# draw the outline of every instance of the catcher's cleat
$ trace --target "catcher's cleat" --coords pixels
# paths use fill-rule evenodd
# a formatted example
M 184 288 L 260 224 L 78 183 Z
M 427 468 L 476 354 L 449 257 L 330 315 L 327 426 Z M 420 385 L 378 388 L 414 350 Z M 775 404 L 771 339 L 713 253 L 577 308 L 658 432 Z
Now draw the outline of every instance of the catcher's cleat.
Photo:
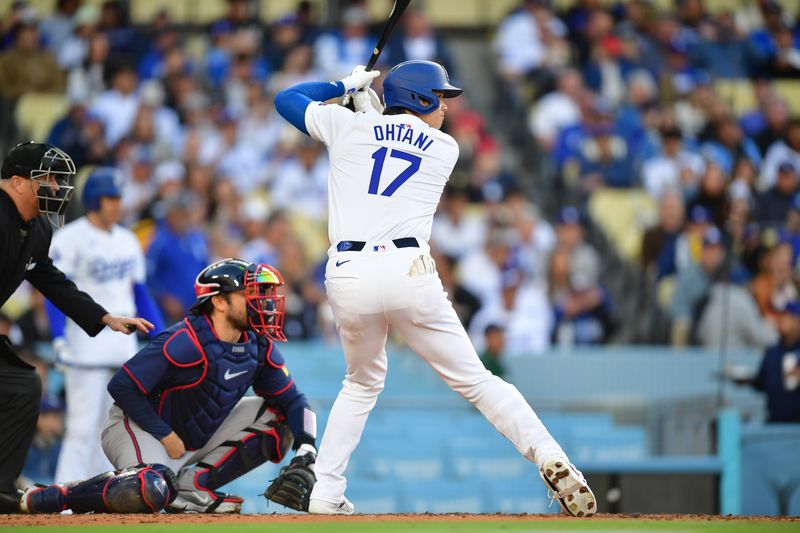
M 24 491 L 19 501 L 19 508 L 22 513 L 36 514 L 47 513 L 59 513 L 67 508 L 66 501 L 67 489 L 61 485 L 56 484 L 48 486 L 40 484 L 35 484 Z
M 596 498 L 589 487 L 582 473 L 576 468 L 563 456 L 555 456 L 546 460 L 539 473 L 551 492 L 551 501 L 556 500 L 564 512 L 575 517 L 588 517 L 594 515 L 597 510 Z
M 172 513 L 178 513 L 197 514 L 201 513 L 210 514 L 240 514 L 243 501 L 243 498 L 234 495 L 213 491 L 196 491 L 180 490 L 177 497 L 167 508 L 167 512 Z
M 308 512 L 311 514 L 330 515 L 352 515 L 354 512 L 354 505 L 345 497 L 343 497 L 343 501 L 338 504 L 320 500 L 312 499 L 310 500 Z

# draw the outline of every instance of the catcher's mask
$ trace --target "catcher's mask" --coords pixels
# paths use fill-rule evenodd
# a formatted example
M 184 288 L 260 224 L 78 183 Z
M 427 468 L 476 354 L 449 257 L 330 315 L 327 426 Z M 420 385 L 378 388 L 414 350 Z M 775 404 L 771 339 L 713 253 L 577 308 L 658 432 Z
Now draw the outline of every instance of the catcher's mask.
M 277 293 L 277 287 L 284 285 L 282 277 L 278 271 L 270 265 L 250 263 L 239 259 L 229 258 L 215 263 L 205 268 L 197 277 L 195 284 L 196 301 L 190 311 L 195 314 L 202 313 L 205 302 L 215 295 L 231 292 L 243 291 L 246 300 L 248 321 L 250 326 L 258 335 L 267 337 L 275 341 L 286 341 L 283 331 L 284 313 L 284 296 Z
M 252 329 L 258 334 L 269 338 L 275 341 L 286 341 L 286 337 L 283 331 L 284 315 L 284 296 L 277 293 L 277 288 L 284 284 L 282 277 L 276 269 L 266 264 L 251 264 L 245 272 L 245 296 L 248 308 L 248 316 Z
M 37 199 L 40 213 L 44 214 L 52 226 L 57 228 L 64 227 L 64 214 L 73 192 L 74 188 L 72 180 L 76 172 L 74 163 L 70 156 L 55 146 L 48 144 L 26 142 L 17 145 L 11 149 L 3 163 L 1 173 L 3 179 L 9 179 L 14 176 L 26 177 L 40 186 L 33 192 Z

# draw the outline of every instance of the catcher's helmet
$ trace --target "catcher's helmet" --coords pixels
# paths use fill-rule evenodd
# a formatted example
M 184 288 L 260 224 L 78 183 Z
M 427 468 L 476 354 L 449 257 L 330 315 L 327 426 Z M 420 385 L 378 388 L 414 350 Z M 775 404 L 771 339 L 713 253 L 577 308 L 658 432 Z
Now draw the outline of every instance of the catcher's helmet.
M 432 91 L 439 91 L 444 93 L 444 98 L 451 98 L 460 95 L 463 91 L 449 83 L 449 78 L 447 72 L 443 66 L 432 61 L 412 60 L 398 64 L 390 70 L 383 82 L 385 108 L 402 108 L 421 114 L 431 113 L 439 107 L 439 97 Z M 427 105 L 422 102 L 421 98 L 427 101 Z
M 53 145 L 33 142 L 19 143 L 10 150 L 0 169 L 0 178 L 7 179 L 17 176 L 26 177 L 40 185 L 34 194 L 38 200 L 40 212 L 46 215 L 50 223 L 55 227 L 62 227 L 64 222 L 64 213 L 71 198 L 74 187 L 72 180 L 76 171 L 74 163 L 70 156 Z
M 107 197 L 117 198 L 121 197 L 122 175 L 115 167 L 99 167 L 94 169 L 87 179 L 84 185 L 81 198 L 84 207 L 89 211 L 97 211 L 100 206 L 100 198 Z
M 270 265 L 250 263 L 240 259 L 229 258 L 209 265 L 197 276 L 195 284 L 196 301 L 190 311 L 195 314 L 201 313 L 203 304 L 215 295 L 232 292 L 243 291 L 246 299 L 249 325 L 258 334 L 277 341 L 286 341 L 283 331 L 284 311 L 284 296 L 277 294 L 277 287 L 284 285 L 282 277 L 278 271 Z

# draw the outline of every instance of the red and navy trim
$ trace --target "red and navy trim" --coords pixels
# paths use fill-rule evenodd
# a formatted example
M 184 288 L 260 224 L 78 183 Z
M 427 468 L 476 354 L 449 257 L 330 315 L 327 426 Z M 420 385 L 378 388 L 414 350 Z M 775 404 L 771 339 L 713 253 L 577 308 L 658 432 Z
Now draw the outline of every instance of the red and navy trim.
M 129 417 L 125 414 L 123 421 L 124 426 L 130 437 L 133 443 L 136 456 L 137 460 L 139 464 L 143 463 L 141 452 L 138 442 L 129 422 Z
M 158 416 L 162 414 L 165 401 L 169 394 L 174 391 L 179 390 L 192 388 L 197 386 L 205 380 L 208 370 L 208 359 L 197 337 L 196 333 L 187 319 L 183 319 L 187 327 L 177 331 L 173 336 L 182 331 L 186 331 L 189 335 L 193 344 L 197 347 L 200 352 L 202 357 L 199 361 L 188 364 L 181 364 L 175 363 L 173 359 L 169 357 L 164 348 L 164 354 L 170 362 L 178 366 L 187 367 L 199 364 L 203 364 L 203 370 L 201 376 L 195 381 L 188 384 L 178 385 L 165 389 L 161 394 L 158 410 Z

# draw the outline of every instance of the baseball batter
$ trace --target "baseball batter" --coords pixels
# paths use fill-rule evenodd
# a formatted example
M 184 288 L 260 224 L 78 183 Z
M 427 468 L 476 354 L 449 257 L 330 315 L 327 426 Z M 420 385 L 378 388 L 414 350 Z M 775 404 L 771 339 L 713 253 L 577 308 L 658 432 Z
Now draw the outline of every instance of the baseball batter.
M 161 316 L 145 285 L 145 263 L 140 245 L 132 232 L 118 224 L 121 217 L 121 176 L 115 168 L 101 166 L 90 174 L 83 188 L 82 199 L 87 215 L 76 220 L 54 234 L 51 249 L 51 256 L 55 265 L 94 299 L 112 313 L 127 316 L 136 311 L 155 325 L 152 335 L 164 328 Z M 54 476 L 57 481 L 80 480 L 112 468 L 100 447 L 100 432 L 113 401 L 106 390 L 109 379 L 137 350 L 136 336 L 122 337 L 107 329 L 92 338 L 72 320 L 67 320 L 57 308 L 48 302 L 47 306 L 56 361 L 64 370 L 67 406 L 65 423 L 66 431 Z
M 276 290 L 284 284 L 279 272 L 269 265 L 258 265 L 231 258 L 209 265 L 198 276 L 195 286 L 197 300 L 188 317 L 162 332 L 122 366 L 107 386 L 115 402 L 102 433 L 103 450 L 117 471 L 107 472 L 85 481 L 31 488 L 23 495 L 20 507 L 24 512 L 41 513 L 71 509 L 76 512 L 157 512 L 167 507 L 173 512 L 212 513 L 239 513 L 243 498 L 221 493 L 217 489 L 267 461 L 280 462 L 291 446 L 298 452 L 264 495 L 276 502 L 305 511 L 314 481 L 313 466 L 316 455 L 316 419 L 304 395 L 297 389 L 273 341 L 283 340 L 283 297 Z M 244 397 L 251 385 L 257 396 Z
M 384 386 L 387 367 L 385 344 L 390 323 L 405 339 L 411 348 L 427 361 L 443 380 L 472 404 L 539 469 L 540 474 L 564 510 L 573 516 L 590 516 L 596 512 L 596 501 L 582 474 L 574 466 L 515 387 L 492 375 L 481 363 L 442 286 L 428 248 L 433 217 L 445 185 L 458 157 L 458 146 L 452 137 L 440 131 L 447 108 L 444 99 L 458 96 L 462 90 L 450 84 L 443 66 L 429 61 L 408 61 L 395 66 L 383 80 L 385 111 L 368 85 L 379 73 L 359 67 L 341 81 L 326 83 L 303 83 L 279 92 L 274 102 L 279 113 L 295 127 L 326 145 L 330 156 L 329 191 L 329 233 L 331 244 L 326 271 L 326 287 L 343 345 L 347 366 L 343 387 L 332 408 L 316 463 L 317 483 L 312 492 L 309 512 L 321 514 L 353 514 L 355 506 L 345 498 L 346 481 L 344 475 L 348 461 L 359 441 L 368 416 Z M 321 102 L 352 93 L 356 111 Z

